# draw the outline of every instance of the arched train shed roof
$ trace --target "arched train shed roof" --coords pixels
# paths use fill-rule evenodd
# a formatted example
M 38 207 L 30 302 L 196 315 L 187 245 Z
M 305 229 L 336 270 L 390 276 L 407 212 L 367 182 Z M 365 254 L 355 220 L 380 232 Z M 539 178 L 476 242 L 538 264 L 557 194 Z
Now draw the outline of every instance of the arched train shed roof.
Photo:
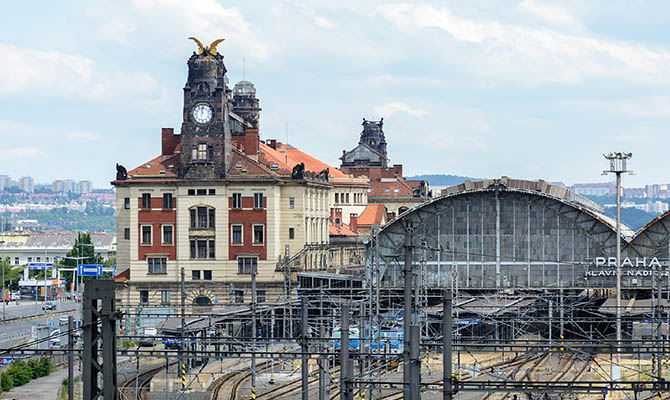
M 446 194 L 408 210 L 388 223 L 379 231 L 378 238 L 381 256 L 397 256 L 401 253 L 404 242 L 405 221 L 411 220 L 416 230 L 428 223 L 434 218 L 459 204 L 470 201 L 473 196 L 487 195 L 496 196 L 496 192 L 514 195 L 517 199 L 550 209 L 573 224 L 578 229 L 588 235 L 605 255 L 614 255 L 616 246 L 616 225 L 613 219 L 604 215 L 601 208 L 594 203 L 563 188 L 556 190 L 557 186 L 551 185 L 543 181 L 534 181 L 512 180 L 504 177 L 500 179 L 494 179 L 476 182 L 469 186 L 461 185 L 445 189 L 442 193 Z M 632 239 L 635 231 L 622 224 L 622 246 L 626 246 Z M 670 228 L 670 218 L 667 222 Z

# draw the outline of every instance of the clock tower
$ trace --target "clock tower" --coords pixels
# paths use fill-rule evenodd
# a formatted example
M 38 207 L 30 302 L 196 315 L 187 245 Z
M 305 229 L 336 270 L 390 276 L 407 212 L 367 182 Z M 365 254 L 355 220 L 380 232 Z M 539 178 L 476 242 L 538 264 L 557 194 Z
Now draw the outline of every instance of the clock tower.
M 198 49 L 188 60 L 188 76 L 184 91 L 183 119 L 180 138 L 180 164 L 179 177 L 183 179 L 206 180 L 222 178 L 226 176 L 231 154 L 231 135 L 229 123 L 229 98 L 230 91 L 227 86 L 226 68 L 223 62 L 223 56 L 217 52 L 216 46 L 224 39 L 215 40 L 209 47 L 205 47 L 200 41 L 194 38 L 190 38 L 197 43 Z

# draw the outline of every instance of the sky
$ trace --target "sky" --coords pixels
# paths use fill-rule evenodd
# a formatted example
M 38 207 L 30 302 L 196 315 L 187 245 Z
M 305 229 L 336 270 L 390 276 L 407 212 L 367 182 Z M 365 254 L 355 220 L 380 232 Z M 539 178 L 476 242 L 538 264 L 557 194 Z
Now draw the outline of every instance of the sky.
M 510 177 L 571 183 L 609 181 L 600 173 L 609 166 L 601 153 L 617 151 L 633 152 L 629 166 L 636 174 L 624 178 L 625 187 L 670 182 L 665 164 L 670 143 L 670 3 L 663 1 L 502 0 L 413 2 L 339 0 L 334 2 L 177 0 L 61 1 L 4 2 L 0 20 L 0 172 L 16 179 L 29 174 L 38 183 L 61 179 L 93 180 L 95 187 L 108 188 L 118 162 L 130 169 L 160 154 L 161 127 L 180 129 L 183 88 L 187 71 L 186 61 L 196 47 L 187 37 L 194 36 L 206 43 L 225 37 L 217 49 L 223 54 L 231 85 L 244 78 L 254 82 L 261 105 L 260 138 L 285 141 L 337 167 L 342 151 L 356 147 L 363 119 L 383 119 L 391 163 L 403 163 L 405 174 L 451 174 L 478 177 Z

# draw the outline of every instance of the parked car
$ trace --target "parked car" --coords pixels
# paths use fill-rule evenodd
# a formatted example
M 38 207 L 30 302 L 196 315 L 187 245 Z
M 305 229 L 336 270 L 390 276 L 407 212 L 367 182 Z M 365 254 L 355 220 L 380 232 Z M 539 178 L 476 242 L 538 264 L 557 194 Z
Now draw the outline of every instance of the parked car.
M 154 327 L 147 327 L 142 329 L 142 336 L 139 341 L 139 345 L 142 346 L 154 346 L 155 337 L 157 334 L 157 329 Z
M 16 292 L 11 294 L 11 299 L 12 301 L 16 301 L 20 300 L 20 293 L 18 292 Z
M 42 309 L 46 311 L 47 310 L 56 310 L 56 303 L 52 301 L 48 301 L 43 304 Z
M 60 337 L 61 333 L 60 329 L 55 329 L 57 330 L 52 331 L 50 335 L 49 343 L 50 347 L 60 347 L 61 343 L 61 339 Z

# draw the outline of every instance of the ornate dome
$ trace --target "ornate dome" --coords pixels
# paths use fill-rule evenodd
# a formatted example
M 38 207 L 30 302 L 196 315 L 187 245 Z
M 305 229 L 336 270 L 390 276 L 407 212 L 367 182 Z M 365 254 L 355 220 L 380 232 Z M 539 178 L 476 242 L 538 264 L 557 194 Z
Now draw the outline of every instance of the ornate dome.
M 251 81 L 243 80 L 235 84 L 233 91 L 233 95 L 250 96 L 256 96 L 256 90 L 254 85 Z

